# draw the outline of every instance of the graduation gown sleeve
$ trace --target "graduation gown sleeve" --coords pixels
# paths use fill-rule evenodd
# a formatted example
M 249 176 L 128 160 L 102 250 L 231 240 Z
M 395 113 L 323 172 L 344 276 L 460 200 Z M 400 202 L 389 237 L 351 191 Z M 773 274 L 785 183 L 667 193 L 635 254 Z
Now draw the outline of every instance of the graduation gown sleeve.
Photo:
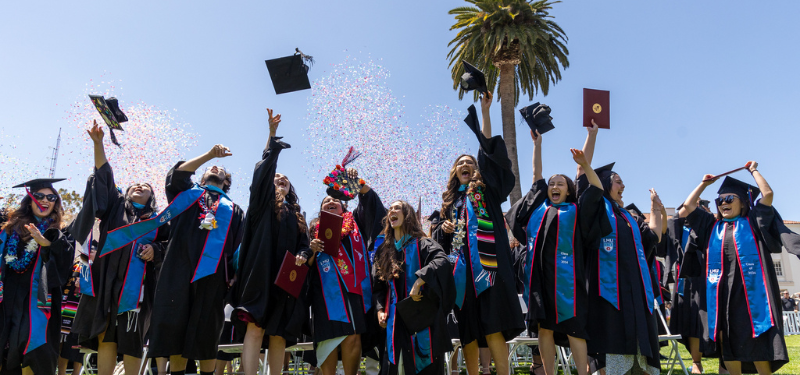
M 511 206 L 505 216 L 506 222 L 511 229 L 514 236 L 521 244 L 527 244 L 527 228 L 528 222 L 533 212 L 547 200 L 547 184 L 543 178 L 533 183 L 527 194 L 522 198 Z
M 363 194 L 359 193 L 359 204 L 353 212 L 353 217 L 360 231 L 361 237 L 365 239 L 367 245 L 366 249 L 372 249 L 375 240 L 381 232 L 383 228 L 382 221 L 386 214 L 386 209 L 377 193 L 372 189 Z

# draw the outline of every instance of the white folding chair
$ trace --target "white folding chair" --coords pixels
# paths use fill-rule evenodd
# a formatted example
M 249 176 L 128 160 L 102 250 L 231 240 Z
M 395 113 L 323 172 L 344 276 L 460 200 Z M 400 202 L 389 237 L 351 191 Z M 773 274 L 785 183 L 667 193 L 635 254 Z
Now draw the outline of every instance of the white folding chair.
M 680 366 L 683 371 L 684 375 L 688 375 L 687 369 L 680 355 L 679 348 L 677 340 L 682 337 L 679 335 L 673 335 L 670 331 L 657 302 L 654 302 L 654 308 L 658 315 L 660 323 L 665 327 L 666 335 L 659 335 L 659 342 L 667 341 L 670 346 L 670 351 L 668 355 L 668 359 L 666 361 L 669 368 L 668 375 L 671 375 L 676 364 L 680 364 Z

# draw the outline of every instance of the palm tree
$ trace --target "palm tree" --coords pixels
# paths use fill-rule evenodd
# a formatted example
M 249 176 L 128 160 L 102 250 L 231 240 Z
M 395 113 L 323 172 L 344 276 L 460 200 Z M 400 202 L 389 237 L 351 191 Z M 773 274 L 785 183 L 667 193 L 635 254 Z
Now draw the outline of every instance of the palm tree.
M 447 46 L 453 46 L 448 54 L 455 89 L 459 89 L 459 99 L 463 98 L 464 91 L 460 89 L 460 78 L 464 71 L 462 60 L 470 62 L 485 73 L 488 89 L 494 92 L 499 77 L 498 99 L 501 103 L 503 134 L 516 179 L 516 185 L 510 196 L 512 204 L 521 198 L 516 140 L 515 119 L 514 110 L 519 101 L 520 93 L 528 95 L 530 101 L 539 90 L 544 95 L 548 94 L 550 84 L 561 80 L 561 69 L 569 66 L 566 34 L 553 20 L 549 13 L 552 5 L 561 1 L 491 0 L 465 0 L 475 6 L 460 7 L 450 10 L 449 14 L 455 15 L 456 23 L 450 28 L 459 30 L 457 35 Z M 477 100 L 477 90 L 474 94 Z

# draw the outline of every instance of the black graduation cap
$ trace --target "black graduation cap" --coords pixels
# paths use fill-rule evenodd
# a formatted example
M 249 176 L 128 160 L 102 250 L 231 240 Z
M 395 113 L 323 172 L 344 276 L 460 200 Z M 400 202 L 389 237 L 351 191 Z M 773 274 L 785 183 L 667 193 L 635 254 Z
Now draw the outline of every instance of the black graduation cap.
M 462 60 L 465 72 L 461 77 L 461 87 L 464 91 L 468 91 L 477 90 L 482 93 L 487 93 L 488 90 L 484 73 L 469 63 Z
M 748 202 L 749 206 L 752 206 L 757 196 L 762 192 L 756 187 L 734 178 L 727 176 L 717 192 L 719 194 L 727 194 L 732 193 L 737 195 L 744 202 Z
M 701 199 L 699 202 L 699 206 L 708 207 L 709 207 L 710 201 L 708 200 Z
M 601 181 L 611 177 L 615 172 L 613 172 L 613 168 L 615 164 L 615 162 L 611 163 L 594 169 L 595 172 L 601 180 Z
M 441 215 L 439 210 L 434 210 L 432 214 L 427 217 L 427 220 L 431 222 L 434 222 L 440 220 L 440 215 Z
M 34 191 L 39 190 L 43 188 L 50 188 L 55 191 L 52 184 L 65 180 L 65 178 L 42 178 L 38 179 L 34 179 L 17 185 L 11 188 L 27 188 Z
M 521 109 L 519 111 L 532 131 L 535 130 L 540 134 L 542 134 L 555 128 L 551 121 L 553 119 L 550 115 L 551 111 L 550 107 L 545 104 L 541 104 L 538 102 Z
M 410 296 L 397 303 L 396 308 L 397 313 L 405 324 L 409 331 L 415 333 L 423 330 L 433 325 L 439 309 L 439 298 L 433 293 L 423 293 L 423 298 L 419 301 L 414 301 Z
M 636 215 L 640 217 L 644 217 L 644 215 L 641 210 L 639 210 L 637 206 L 634 204 L 632 203 L 624 207 L 628 212 L 633 211 Z
M 98 95 L 89 95 L 92 102 L 109 128 L 110 137 L 113 144 L 120 146 L 120 145 L 114 133 L 114 130 L 124 130 L 120 124 L 128 121 L 127 116 L 120 110 L 117 98 L 113 97 L 106 99 L 102 96 Z
M 267 67 L 275 90 L 276 94 L 280 94 L 309 89 L 311 88 L 310 82 L 308 76 L 309 67 L 306 62 L 313 64 L 313 57 L 303 54 L 297 47 L 294 55 L 265 61 Z

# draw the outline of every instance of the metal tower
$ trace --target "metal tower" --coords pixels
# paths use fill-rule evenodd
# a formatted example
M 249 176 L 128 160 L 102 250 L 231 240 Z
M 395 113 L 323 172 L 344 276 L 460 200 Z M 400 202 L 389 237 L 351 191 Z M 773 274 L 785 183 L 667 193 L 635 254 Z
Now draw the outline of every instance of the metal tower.
M 53 153 L 51 158 L 51 162 L 49 176 L 50 178 L 54 178 L 59 150 L 60 146 L 61 132 L 61 128 L 59 128 L 59 133 L 56 144 L 55 148 L 53 148 Z

